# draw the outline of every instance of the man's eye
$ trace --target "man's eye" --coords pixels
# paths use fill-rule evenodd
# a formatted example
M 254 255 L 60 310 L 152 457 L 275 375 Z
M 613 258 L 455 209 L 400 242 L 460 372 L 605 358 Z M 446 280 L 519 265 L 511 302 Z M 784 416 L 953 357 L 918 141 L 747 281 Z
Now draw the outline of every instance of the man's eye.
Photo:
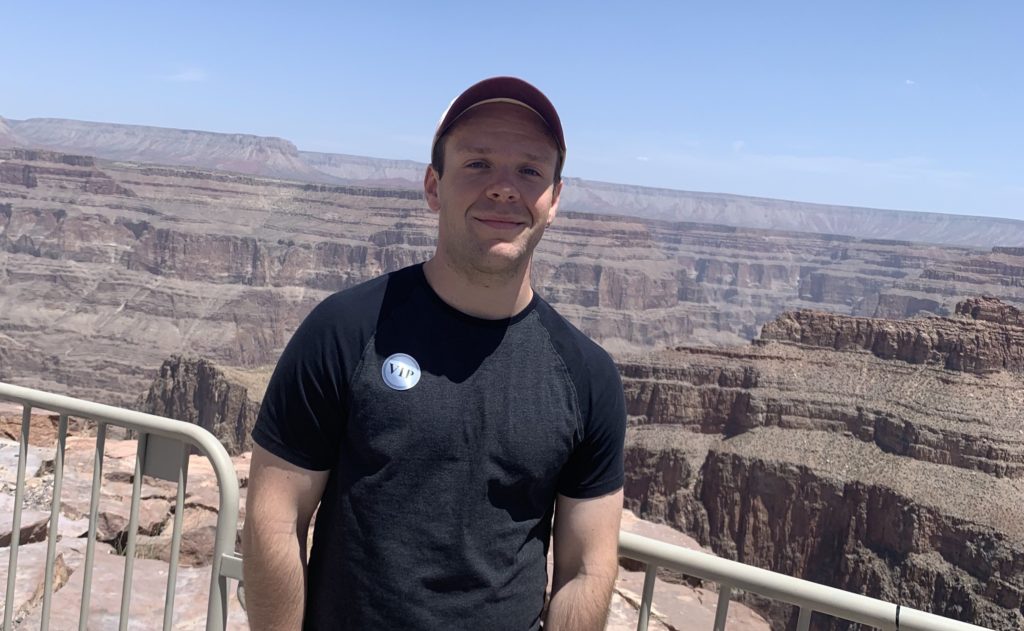
M 467 164 L 466 167 L 475 169 L 486 168 L 488 166 L 486 162 L 479 160 L 473 161 Z
M 525 167 L 521 169 L 522 174 L 533 176 L 539 176 L 542 174 L 538 170 L 531 167 Z

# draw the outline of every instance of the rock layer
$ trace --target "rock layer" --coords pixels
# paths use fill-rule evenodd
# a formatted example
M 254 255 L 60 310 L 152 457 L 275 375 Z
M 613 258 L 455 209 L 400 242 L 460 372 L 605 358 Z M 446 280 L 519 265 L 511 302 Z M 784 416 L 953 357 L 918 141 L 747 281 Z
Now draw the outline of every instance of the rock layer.
M 786 314 L 763 326 L 761 340 L 776 340 L 841 351 L 855 349 L 867 350 L 884 359 L 897 359 L 916 364 L 937 364 L 947 369 L 981 374 L 1003 370 L 1024 373 L 1024 327 L 1019 310 L 995 301 L 980 302 L 976 300 L 957 305 L 957 314 L 971 316 L 960 319 L 938 318 L 897 321 L 851 317 L 805 310 Z
M 251 399 L 247 388 L 237 381 L 226 378 L 224 372 L 207 360 L 174 356 L 163 363 L 158 377 L 150 387 L 147 393 L 140 398 L 135 407 L 141 411 L 195 424 L 211 432 L 225 447 L 229 454 L 237 455 L 252 448 L 251 431 L 255 423 L 260 405 Z
M 0 165 L 8 175 L 0 185 L 0 379 L 117 404 L 131 404 L 157 375 L 157 367 L 171 354 L 202 356 L 225 366 L 256 368 L 272 365 L 303 316 L 326 295 L 388 271 L 426 259 L 433 251 L 436 227 L 418 192 L 306 183 L 187 168 L 107 163 L 45 151 L 0 150 Z M 926 310 L 939 315 L 952 313 L 959 295 L 991 294 L 1009 304 L 1024 303 L 1024 254 L 1008 247 L 994 251 L 921 245 L 564 212 L 546 236 L 536 256 L 533 279 L 540 293 L 568 318 L 615 353 L 689 343 L 735 344 L 754 338 L 760 326 L 788 308 L 814 308 L 848 315 L 901 318 Z
M 1015 370 L 949 370 L 945 360 L 919 363 L 913 355 L 875 354 L 870 344 L 835 342 L 867 339 L 850 333 L 910 327 L 923 339 L 937 339 L 963 327 L 989 334 L 972 336 L 987 357 L 1012 355 L 1017 325 L 1013 312 L 991 301 L 966 301 L 958 311 L 973 313 L 980 303 L 1000 318 L 926 318 L 901 322 L 859 321 L 821 313 L 784 314 L 767 331 L 787 331 L 794 321 L 811 334 L 728 349 L 687 347 L 620 361 L 631 424 L 627 444 L 627 505 L 645 518 L 671 524 L 728 558 L 1000 630 L 1022 628 L 1024 613 L 1024 375 Z M 750 598 L 779 628 L 795 626 L 795 612 L 786 606 Z M 842 629 L 845 625 L 816 615 L 812 629 Z

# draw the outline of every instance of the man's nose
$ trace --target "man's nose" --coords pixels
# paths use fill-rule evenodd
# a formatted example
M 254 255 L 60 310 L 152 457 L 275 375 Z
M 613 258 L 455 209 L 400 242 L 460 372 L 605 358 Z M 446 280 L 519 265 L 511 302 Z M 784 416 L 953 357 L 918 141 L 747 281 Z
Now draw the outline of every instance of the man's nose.
M 519 197 L 518 191 L 511 181 L 506 177 L 501 177 L 495 181 L 488 187 L 486 195 L 489 199 L 499 202 L 510 202 L 517 201 Z

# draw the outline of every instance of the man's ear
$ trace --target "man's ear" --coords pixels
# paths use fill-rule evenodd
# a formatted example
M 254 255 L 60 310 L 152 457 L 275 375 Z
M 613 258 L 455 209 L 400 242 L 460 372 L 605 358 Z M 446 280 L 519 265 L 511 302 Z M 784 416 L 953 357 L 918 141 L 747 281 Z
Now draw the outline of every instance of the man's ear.
M 553 222 L 557 214 L 561 194 L 564 181 L 560 180 L 554 184 L 552 195 L 552 203 L 547 220 L 546 226 L 550 226 Z
M 432 165 L 428 165 L 424 177 L 424 192 L 427 203 L 431 210 L 435 212 L 439 212 L 441 207 L 438 192 L 439 176 Z

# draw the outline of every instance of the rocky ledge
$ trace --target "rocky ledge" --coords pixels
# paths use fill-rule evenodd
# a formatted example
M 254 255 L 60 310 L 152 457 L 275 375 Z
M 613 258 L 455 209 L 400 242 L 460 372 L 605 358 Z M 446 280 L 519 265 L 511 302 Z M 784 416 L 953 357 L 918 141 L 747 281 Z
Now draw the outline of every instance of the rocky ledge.
M 785 314 L 764 326 L 760 336 L 763 341 L 774 340 L 842 351 L 857 349 L 867 350 L 884 359 L 897 359 L 916 364 L 937 364 L 949 370 L 982 373 L 1004 370 L 1024 372 L 1024 326 L 1020 310 L 995 299 L 986 298 L 957 303 L 955 318 L 914 318 L 898 322 L 874 318 L 853 317 L 810 310 L 803 310 Z
M 722 349 L 691 347 L 620 360 L 631 424 L 627 450 L 627 505 L 644 518 L 669 524 L 728 558 L 1000 630 L 1024 628 L 1024 377 L 1016 366 L 1019 313 L 988 299 L 962 302 L 954 318 L 925 318 L 896 322 L 809 312 L 788 313 L 766 327 L 767 334 L 751 346 Z M 751 600 L 779 628 L 793 628 L 796 616 L 790 607 Z M 812 629 L 843 629 L 846 625 L 815 616 Z

